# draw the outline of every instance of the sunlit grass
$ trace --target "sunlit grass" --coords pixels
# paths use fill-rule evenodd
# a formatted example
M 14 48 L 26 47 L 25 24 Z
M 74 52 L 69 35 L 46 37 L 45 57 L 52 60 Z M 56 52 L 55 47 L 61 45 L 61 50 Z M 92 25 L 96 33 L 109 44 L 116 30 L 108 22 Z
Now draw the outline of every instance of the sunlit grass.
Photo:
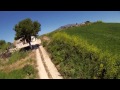
M 28 65 L 24 66 L 24 67 L 20 69 L 14 70 L 8 73 L 1 71 L 0 72 L 0 79 L 26 79 L 24 78 L 28 77 L 32 79 L 36 78 L 35 77 L 35 75 L 37 72 L 34 68 L 34 67 L 30 65 Z
M 13 53 L 12 53 L 11 57 L 7 58 L 7 60 L 3 61 L 2 59 L 0 62 L 0 79 L 33 79 L 38 78 L 38 72 L 36 68 L 37 66 L 36 67 L 36 62 L 34 58 L 35 58 L 34 51 L 30 52 L 32 51 L 17 51 Z

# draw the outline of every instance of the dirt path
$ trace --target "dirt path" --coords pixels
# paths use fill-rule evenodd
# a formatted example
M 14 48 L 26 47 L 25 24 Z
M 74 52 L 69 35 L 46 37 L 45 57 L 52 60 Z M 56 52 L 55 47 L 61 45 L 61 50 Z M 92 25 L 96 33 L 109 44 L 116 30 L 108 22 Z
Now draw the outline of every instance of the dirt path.
M 38 70 L 38 72 L 40 79 L 48 79 L 48 76 L 44 66 L 42 60 L 40 56 L 39 49 L 36 49 L 36 54 L 37 64 L 38 68 L 37 66 Z
M 43 47 L 43 46 L 40 45 L 39 48 L 36 49 L 36 57 L 38 68 L 39 75 L 40 79 L 64 79 L 62 77 L 56 68 L 54 64 L 53 64 L 46 51 Z M 36 42 L 40 44 L 42 42 L 40 40 L 36 40 Z

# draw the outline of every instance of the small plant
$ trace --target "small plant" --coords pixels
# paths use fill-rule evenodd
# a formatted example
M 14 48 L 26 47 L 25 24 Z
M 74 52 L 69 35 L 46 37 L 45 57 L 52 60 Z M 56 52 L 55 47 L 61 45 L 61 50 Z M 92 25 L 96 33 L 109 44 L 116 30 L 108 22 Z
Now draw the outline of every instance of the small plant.
M 34 66 L 29 65 L 25 65 L 23 68 L 23 70 L 26 74 L 30 75 L 35 73 L 35 71 L 33 67 Z
M 47 41 L 43 41 L 42 43 L 43 47 L 46 47 L 47 43 Z

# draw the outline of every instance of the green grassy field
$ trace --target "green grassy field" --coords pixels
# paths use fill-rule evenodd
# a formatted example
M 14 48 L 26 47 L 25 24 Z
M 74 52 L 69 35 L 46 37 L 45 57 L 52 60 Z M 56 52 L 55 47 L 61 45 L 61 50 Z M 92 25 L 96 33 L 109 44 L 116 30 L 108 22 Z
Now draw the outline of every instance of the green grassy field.
M 75 27 L 64 30 L 64 32 L 65 32 L 69 35 L 74 35 L 79 36 L 79 37 L 84 39 L 88 41 L 89 44 L 93 44 L 94 45 L 98 48 L 102 50 L 103 52 L 105 51 L 109 51 L 111 53 L 116 55 L 117 53 L 119 56 L 120 52 L 120 40 L 119 42 L 120 38 L 120 23 L 97 23 L 95 24 L 90 25 L 81 27 Z
M 120 78 L 120 55 L 120 23 L 91 23 L 93 24 L 83 26 L 73 27 L 65 29 L 58 30 L 46 35 L 47 36 L 51 39 L 51 43 L 50 41 L 49 45 L 44 45 L 47 49 L 50 54 L 51 58 L 60 72 L 64 78 L 74 78 L 89 79 L 93 78 L 94 79 L 105 79 Z

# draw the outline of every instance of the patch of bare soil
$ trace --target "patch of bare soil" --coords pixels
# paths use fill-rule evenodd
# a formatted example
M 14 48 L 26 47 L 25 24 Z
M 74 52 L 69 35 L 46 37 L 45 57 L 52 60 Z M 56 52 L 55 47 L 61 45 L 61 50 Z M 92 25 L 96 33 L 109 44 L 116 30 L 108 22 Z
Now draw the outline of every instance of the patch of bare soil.
M 46 36 L 43 36 L 42 39 L 48 41 L 50 41 L 50 38 Z

